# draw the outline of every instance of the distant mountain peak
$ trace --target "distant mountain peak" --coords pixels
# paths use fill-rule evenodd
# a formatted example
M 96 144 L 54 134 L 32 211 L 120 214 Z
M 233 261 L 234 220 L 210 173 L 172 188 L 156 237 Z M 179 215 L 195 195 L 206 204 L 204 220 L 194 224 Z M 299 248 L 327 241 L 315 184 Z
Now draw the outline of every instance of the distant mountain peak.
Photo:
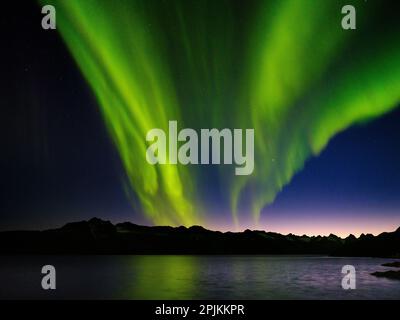
M 194 225 L 194 226 L 189 227 L 189 230 L 199 232 L 207 232 L 211 230 L 208 230 L 203 227 L 198 225 Z

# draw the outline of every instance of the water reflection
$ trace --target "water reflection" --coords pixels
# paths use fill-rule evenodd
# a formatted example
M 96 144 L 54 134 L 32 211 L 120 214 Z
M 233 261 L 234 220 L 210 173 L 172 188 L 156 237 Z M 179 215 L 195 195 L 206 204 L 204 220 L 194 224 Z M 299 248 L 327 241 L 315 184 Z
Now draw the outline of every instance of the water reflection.
M 195 256 L 132 256 L 129 260 L 129 264 L 131 271 L 132 278 L 128 280 L 130 282 L 128 286 L 124 288 L 125 292 L 122 292 L 123 296 L 129 295 L 131 298 L 150 299 L 178 299 L 184 297 L 188 299 L 194 299 L 199 266 L 198 258 Z
M 341 258 L 306 256 L 7 256 L 0 256 L 0 299 L 218 299 L 400 299 L 400 281 L 373 277 L 371 272 L 387 270 L 381 264 L 393 260 L 366 258 Z M 52 264 L 57 268 L 57 290 L 50 292 L 41 289 L 41 265 Z M 357 290 L 345 290 L 341 288 L 342 266 L 347 264 L 354 265 L 357 272 Z

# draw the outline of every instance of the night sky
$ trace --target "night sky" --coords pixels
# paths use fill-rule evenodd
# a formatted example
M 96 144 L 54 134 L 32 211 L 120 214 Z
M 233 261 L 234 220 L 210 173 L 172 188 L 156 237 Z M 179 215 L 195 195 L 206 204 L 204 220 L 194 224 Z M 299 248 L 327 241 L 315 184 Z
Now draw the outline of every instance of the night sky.
M 0 230 L 55 228 L 67 222 L 98 217 L 114 222 L 129 221 L 140 224 L 165 224 L 148 216 L 136 191 L 137 185 L 130 186 L 124 163 L 103 118 L 107 110 L 100 108 L 98 98 L 92 89 L 93 83 L 83 75 L 68 47 L 68 38 L 63 39 L 58 30 L 43 31 L 40 24 L 41 19 L 40 6 L 35 2 L 26 2 L 17 9 L 2 10 L 1 27 L 2 50 L 1 105 L 1 151 Z M 390 231 L 400 226 L 400 129 L 400 108 L 393 107 L 363 123 L 354 123 L 333 135 L 325 148 L 320 147 L 320 154 L 306 156 L 303 169 L 296 167 L 291 178 L 270 204 L 262 207 L 258 223 L 254 222 L 244 205 L 238 207 L 240 224 L 235 226 L 232 216 L 228 193 L 224 191 L 232 178 L 212 167 L 198 171 L 193 179 L 195 199 L 201 203 L 197 210 L 207 217 L 201 221 L 207 228 L 222 230 L 241 230 L 247 227 L 296 234 L 334 234 L 342 235 Z M 393 12 L 394 2 L 386 1 L 373 25 L 367 25 L 370 32 L 375 25 L 385 31 L 381 21 L 392 27 L 398 20 Z M 266 188 L 271 186 L 257 180 L 250 185 L 249 190 Z M 355 45 L 363 44 L 368 52 L 368 35 L 361 34 Z M 185 109 L 181 116 L 189 123 L 194 122 L 190 109 Z M 216 123 L 223 125 L 229 121 L 221 115 L 222 109 L 216 115 Z M 321 88 L 335 78 L 332 71 L 321 83 Z M 256 164 L 260 166 L 271 159 L 263 154 Z M 297 103 L 301 105 L 312 99 L 309 94 Z M 234 15 L 240 11 L 240 1 L 235 1 Z M 354 48 L 350 47 L 343 55 L 351 58 Z M 179 95 L 179 102 L 197 95 Z M 247 5 L 243 17 L 253 10 L 251 5 Z M 249 196 L 247 201 L 258 201 L 258 196 Z M 176 74 L 182 74 L 176 68 L 173 83 L 178 83 Z M 341 68 L 344 59 L 338 59 L 336 67 Z M 235 52 L 235 59 L 241 59 L 241 53 Z M 228 71 L 228 78 L 239 70 Z M 279 137 L 285 144 L 288 136 Z M 395 77 L 400 71 L 393 69 Z M 186 79 L 183 70 L 182 83 Z M 265 179 L 271 178 L 265 173 Z

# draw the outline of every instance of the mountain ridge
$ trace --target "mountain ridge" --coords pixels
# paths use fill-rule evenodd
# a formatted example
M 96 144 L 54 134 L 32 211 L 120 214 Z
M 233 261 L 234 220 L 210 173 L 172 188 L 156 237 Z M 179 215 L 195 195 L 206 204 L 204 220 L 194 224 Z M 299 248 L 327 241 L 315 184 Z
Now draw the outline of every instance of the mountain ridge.
M 144 226 L 128 222 L 123 222 L 115 224 L 98 218 L 93 218 L 86 221 L 70 222 L 59 228 L 40 231 L 8 231 L 0 232 L 0 254 L 319 254 L 340 256 L 400 257 L 400 226 L 395 232 L 384 232 L 376 236 L 369 234 L 362 234 L 357 238 L 353 235 L 341 238 L 333 234 L 327 236 L 287 235 L 261 230 L 246 230 L 242 232 L 225 232 L 209 230 L 197 225 L 189 227 L 153 226 Z

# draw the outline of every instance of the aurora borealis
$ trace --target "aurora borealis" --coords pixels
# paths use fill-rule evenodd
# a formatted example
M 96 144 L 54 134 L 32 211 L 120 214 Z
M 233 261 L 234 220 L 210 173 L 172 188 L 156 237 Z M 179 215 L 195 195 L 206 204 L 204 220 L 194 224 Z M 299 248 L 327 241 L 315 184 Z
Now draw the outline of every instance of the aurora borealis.
M 400 81 L 399 6 L 395 1 L 230 0 L 123 0 L 49 1 L 33 0 L 20 8 L 6 11 L 20 14 L 5 15 L 3 23 L 12 31 L 2 33 L 6 46 L 1 54 L 4 64 L 1 126 L 3 130 L 1 203 L 2 207 L 1 230 L 53 228 L 68 222 L 97 217 L 114 222 L 129 221 L 146 225 L 201 225 L 209 229 L 227 231 L 259 228 L 283 233 L 348 235 L 366 232 L 377 233 L 396 229 L 400 223 L 400 144 Z M 176 121 L 179 130 L 190 128 L 199 133 L 201 129 L 254 129 L 254 172 L 248 176 L 235 176 L 235 165 L 150 165 L 146 160 L 146 135 L 150 129 L 161 128 L 167 133 L 169 121 Z M 41 5 L 54 4 L 57 14 L 57 30 L 41 29 Z M 346 4 L 353 4 L 357 13 L 357 30 L 341 29 L 341 8 Z
M 263 208 L 272 203 L 277 195 L 303 167 L 307 160 L 320 154 L 334 136 L 350 127 L 379 117 L 395 108 L 400 100 L 400 60 L 399 25 L 379 26 L 380 8 L 372 1 L 367 3 L 352 1 L 357 9 L 357 31 L 344 31 L 340 26 L 342 1 L 317 2 L 308 0 L 262 1 L 172 1 L 89 1 L 49 1 L 56 7 L 58 30 L 95 95 L 105 123 L 125 169 L 128 187 L 137 195 L 144 213 L 153 223 L 176 225 L 206 224 L 210 213 L 207 196 L 208 185 L 218 183 L 223 190 L 219 207 L 231 212 L 232 220 L 239 225 L 242 218 L 250 216 L 256 223 Z M 223 166 L 210 168 L 179 165 L 149 166 L 145 159 L 146 132 L 153 128 L 167 128 L 169 120 L 177 120 L 182 127 L 199 128 L 255 128 L 255 167 L 253 176 L 235 177 Z

